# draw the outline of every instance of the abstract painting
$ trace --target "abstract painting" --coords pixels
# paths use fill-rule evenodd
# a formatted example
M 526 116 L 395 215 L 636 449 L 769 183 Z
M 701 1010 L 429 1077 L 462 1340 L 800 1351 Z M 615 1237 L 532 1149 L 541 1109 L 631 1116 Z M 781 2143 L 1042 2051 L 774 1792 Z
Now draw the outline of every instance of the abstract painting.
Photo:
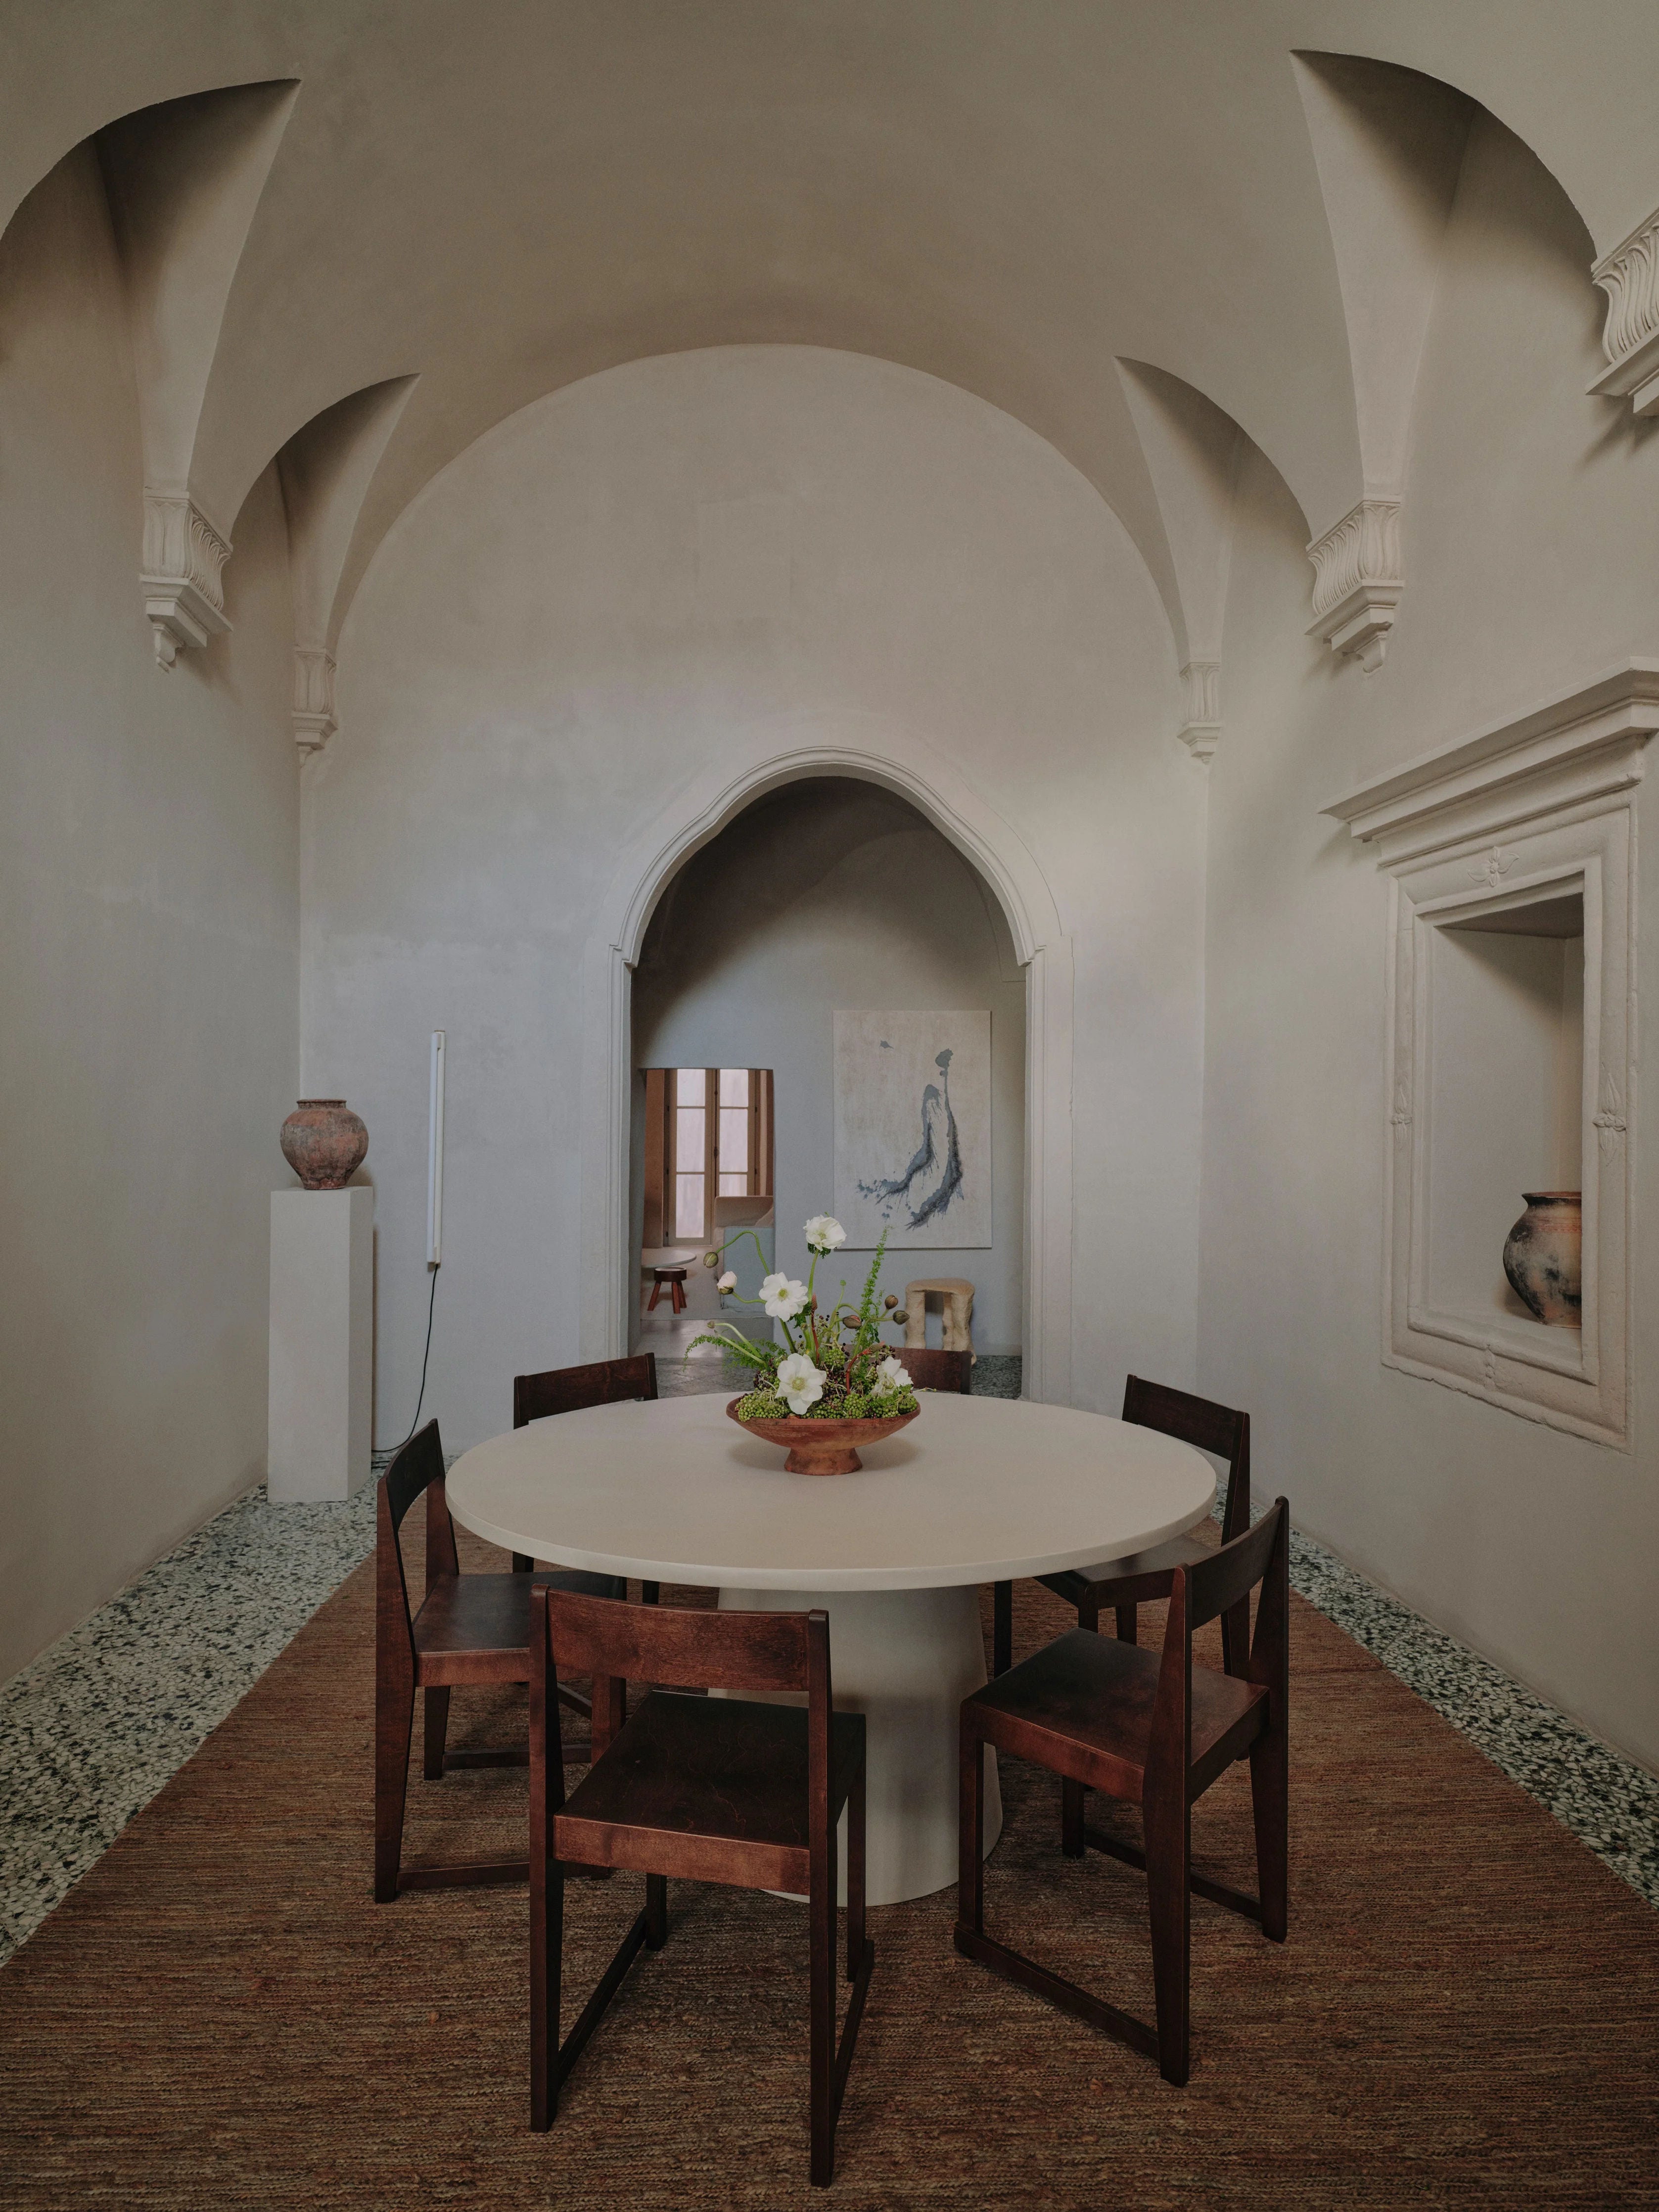
M 992 1242 L 991 1170 L 990 1012 L 981 1011 L 931 1012 L 837 1010 L 835 1013 L 835 1212 L 853 1248 L 872 1249 L 885 1231 L 890 1249 L 988 1247 Z

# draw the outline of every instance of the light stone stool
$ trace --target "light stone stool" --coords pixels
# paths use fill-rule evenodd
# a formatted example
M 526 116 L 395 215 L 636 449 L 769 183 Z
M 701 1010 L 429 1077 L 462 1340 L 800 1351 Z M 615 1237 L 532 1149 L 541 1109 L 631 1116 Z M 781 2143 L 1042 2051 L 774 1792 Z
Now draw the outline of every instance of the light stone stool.
M 925 1347 L 927 1303 L 930 1298 L 937 1301 L 942 1316 L 942 1349 L 973 1352 L 971 1326 L 975 1291 L 974 1284 L 962 1278 L 921 1279 L 906 1285 L 904 1301 L 906 1314 L 904 1342 L 907 1347 Z

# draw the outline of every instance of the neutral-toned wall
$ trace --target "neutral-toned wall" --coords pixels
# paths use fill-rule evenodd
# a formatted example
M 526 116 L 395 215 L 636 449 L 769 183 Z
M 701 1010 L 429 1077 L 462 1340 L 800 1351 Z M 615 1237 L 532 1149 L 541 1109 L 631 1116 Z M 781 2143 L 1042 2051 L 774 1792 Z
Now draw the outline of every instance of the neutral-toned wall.
M 1583 390 L 1600 358 L 1588 242 L 1549 177 L 1507 131 L 1480 117 L 1471 137 L 1417 394 L 1405 515 L 1407 592 L 1385 665 L 1369 678 L 1303 638 L 1308 586 L 1295 508 L 1259 458 L 1243 483 L 1225 643 L 1226 730 L 1212 772 L 1200 1364 L 1203 1388 L 1253 1408 L 1261 1494 L 1288 1493 L 1298 1522 L 1346 1558 L 1620 1746 L 1659 1766 L 1659 1439 L 1644 1380 L 1656 1356 L 1655 1147 L 1634 1121 L 1638 1183 L 1634 1448 L 1626 1454 L 1577 1439 L 1382 1364 L 1388 878 L 1319 808 L 1381 768 L 1546 702 L 1626 655 L 1659 651 L 1659 434 Z M 1644 897 L 1642 971 L 1654 975 L 1659 895 L 1650 866 Z
M 992 1016 L 992 1239 L 988 1248 L 890 1249 L 882 1285 L 901 1297 L 907 1279 L 935 1273 L 963 1276 L 975 1284 L 975 1344 L 981 1352 L 1019 1351 L 1023 1252 L 1024 986 L 1005 920 L 992 895 L 957 848 L 905 802 L 867 782 L 817 778 L 787 786 L 750 807 L 684 866 L 657 907 L 635 979 L 633 1031 L 637 1066 L 763 1066 L 774 1070 L 778 1259 L 792 1274 L 804 1274 L 808 1257 L 799 1226 L 811 1213 L 835 1210 L 833 1030 L 836 1008 L 988 1009 Z M 832 1287 L 842 1272 L 854 1291 L 869 1262 L 849 1253 L 843 1265 L 818 1271 Z
M 275 1139 L 297 1074 L 297 781 L 287 711 L 291 669 L 285 522 L 273 471 L 260 479 L 239 519 L 225 588 L 234 634 L 167 673 L 155 665 L 138 581 L 142 481 L 131 350 L 102 185 L 90 149 L 81 149 L 36 188 L 0 242 L 0 427 L 5 527 L 0 537 L 0 1115 L 7 1132 L 0 1206 L 6 1289 L 0 1387 L 0 1675 L 7 1674 L 264 1473 L 268 1193 L 286 1174 Z
M 618 857 L 708 766 L 805 741 L 927 750 L 971 785 L 1036 856 L 1076 945 L 1076 1206 L 1080 1265 L 1074 1389 L 1085 1403 L 1115 1404 L 1127 1365 L 1183 1378 L 1193 1371 L 1200 1027 L 1203 775 L 1174 740 L 1180 712 L 1170 634 L 1155 590 L 1116 518 L 1053 447 L 987 404 L 910 369 L 823 349 L 744 346 L 645 360 L 569 387 L 501 423 L 428 486 L 378 555 L 341 639 L 338 735 L 307 771 L 303 1032 L 307 1085 L 349 1095 L 368 1119 L 379 1231 L 379 1434 L 397 1437 L 413 1417 L 425 1320 L 426 1037 L 438 1025 L 450 1036 L 445 1243 L 428 1401 L 459 1445 L 507 1425 L 513 1372 L 578 1357 L 581 962 Z

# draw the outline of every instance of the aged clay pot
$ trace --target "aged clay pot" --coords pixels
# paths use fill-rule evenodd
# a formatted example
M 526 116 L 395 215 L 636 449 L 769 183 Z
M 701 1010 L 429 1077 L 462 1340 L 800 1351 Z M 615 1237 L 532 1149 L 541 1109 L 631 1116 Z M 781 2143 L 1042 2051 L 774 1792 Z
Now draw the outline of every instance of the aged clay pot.
M 1518 1296 L 1540 1322 L 1559 1326 L 1581 1327 L 1582 1244 L 1582 1194 L 1573 1192 L 1523 1193 L 1527 1209 L 1511 1230 L 1504 1249 L 1503 1261 L 1507 1278 Z
M 340 1099 L 300 1100 L 282 1127 L 280 1142 L 283 1154 L 307 1190 L 332 1190 L 343 1188 L 365 1158 L 369 1144 L 366 1123 Z
M 872 1444 L 894 1433 L 919 1417 L 916 1412 L 889 1417 L 842 1419 L 787 1417 L 773 1419 L 743 1419 L 736 1412 L 740 1398 L 728 1401 L 726 1414 L 748 1433 L 775 1445 L 790 1447 L 784 1471 L 814 1475 L 837 1475 L 859 1470 L 863 1464 L 855 1448 L 858 1444 Z

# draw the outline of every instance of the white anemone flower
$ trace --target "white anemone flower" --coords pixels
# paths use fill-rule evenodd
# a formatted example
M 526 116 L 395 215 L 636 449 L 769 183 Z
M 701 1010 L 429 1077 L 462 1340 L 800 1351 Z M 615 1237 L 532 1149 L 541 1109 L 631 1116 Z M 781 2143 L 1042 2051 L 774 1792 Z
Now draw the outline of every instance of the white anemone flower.
M 761 1287 L 766 1316 L 775 1320 L 790 1321 L 805 1307 L 807 1294 L 805 1285 L 780 1273 L 766 1277 Z
M 911 1376 L 896 1357 L 890 1356 L 880 1363 L 878 1371 L 878 1377 L 883 1388 L 890 1391 L 913 1388 Z
M 736 1290 L 738 1279 L 734 1271 L 728 1270 L 718 1279 L 716 1288 L 721 1293 L 730 1293 Z
M 832 1217 L 821 1214 L 808 1220 L 804 1225 L 804 1233 L 809 1249 L 818 1256 L 827 1255 L 846 1242 L 846 1231 L 841 1224 Z
M 805 1354 L 797 1352 L 780 1361 L 776 1372 L 776 1389 L 785 1399 L 793 1415 L 800 1416 L 822 1396 L 826 1376 L 825 1371 L 817 1367 Z

